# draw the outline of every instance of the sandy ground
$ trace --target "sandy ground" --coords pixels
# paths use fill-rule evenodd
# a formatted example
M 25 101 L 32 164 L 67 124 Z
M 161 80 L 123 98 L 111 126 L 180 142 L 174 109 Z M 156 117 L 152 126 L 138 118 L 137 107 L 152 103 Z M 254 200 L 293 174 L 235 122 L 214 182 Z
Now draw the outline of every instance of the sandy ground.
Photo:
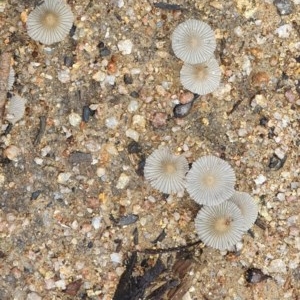
M 168 279 L 182 276 L 176 297 L 165 294 L 164 299 L 204 299 L 267 300 L 300 299 L 300 179 L 299 149 L 300 69 L 300 5 L 298 0 L 291 1 L 291 14 L 281 15 L 271 1 L 179 1 L 169 3 L 181 5 L 181 10 L 155 8 L 152 1 L 122 0 L 102 1 L 68 0 L 75 17 L 76 30 L 61 43 L 46 47 L 30 39 L 26 32 L 26 19 L 37 1 L 0 0 L 0 51 L 11 53 L 16 79 L 12 92 L 27 99 L 25 116 L 8 132 L 4 123 L 0 143 L 1 156 L 0 173 L 0 299 L 112 299 L 127 260 L 133 251 L 154 247 L 152 242 L 164 231 L 166 236 L 155 246 L 164 249 L 185 245 L 197 240 L 193 220 L 199 208 L 186 194 L 167 196 L 156 191 L 143 179 L 141 166 L 144 159 L 160 145 L 167 145 L 176 153 L 184 155 L 190 163 L 206 153 L 221 156 L 234 167 L 237 177 L 237 189 L 251 194 L 259 205 L 259 224 L 252 227 L 253 235 L 246 234 L 235 253 L 223 253 L 200 244 L 190 248 L 188 272 L 171 269 L 178 259 L 173 251 L 160 255 L 167 270 L 146 290 L 147 295 Z M 178 79 L 182 62 L 171 52 L 170 35 L 178 24 L 190 18 L 200 19 L 212 25 L 217 39 L 216 55 L 222 70 L 222 84 L 216 92 L 199 98 L 185 118 L 175 119 L 172 110 L 185 92 Z M 250 268 L 257 268 L 272 277 L 255 284 L 247 283 L 244 274 Z M 139 253 L 135 276 L 143 274 L 146 260 L 148 266 L 154 265 L 159 255 Z M 128 225 L 118 225 L 132 214 L 139 216 Z M 139 242 L 134 244 L 133 232 L 137 227 Z M 82 111 L 91 116 L 85 123 L 82 119 Z M 10 160 L 6 154 L 14 149 Z M 44 132 L 39 124 L 45 122 Z

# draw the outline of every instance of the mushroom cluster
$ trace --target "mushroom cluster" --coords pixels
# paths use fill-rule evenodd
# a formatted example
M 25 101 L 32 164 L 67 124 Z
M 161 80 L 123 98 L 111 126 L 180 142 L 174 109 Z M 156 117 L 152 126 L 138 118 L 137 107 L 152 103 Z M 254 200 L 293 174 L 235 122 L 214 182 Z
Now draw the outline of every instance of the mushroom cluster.
M 229 163 L 218 157 L 210 155 L 201 157 L 194 162 L 190 170 L 188 170 L 188 163 L 185 157 L 173 155 L 168 148 L 162 147 L 154 151 L 146 160 L 144 169 L 145 179 L 149 181 L 150 185 L 161 192 L 169 194 L 180 192 L 185 188 L 192 199 L 202 206 L 195 219 L 195 228 L 201 240 L 207 245 L 220 250 L 226 250 L 230 249 L 238 243 L 242 238 L 243 234 L 251 228 L 257 218 L 258 212 L 258 207 L 256 203 L 250 195 L 244 192 L 235 191 L 235 187 L 236 178 L 234 170 Z
M 214 57 L 213 54 L 216 48 L 216 42 L 214 32 L 210 26 L 205 22 L 193 19 L 190 19 L 176 26 L 171 38 L 172 48 L 176 56 L 181 59 L 184 63 L 180 72 L 180 81 L 184 87 L 194 93 L 201 95 L 205 95 L 216 90 L 220 83 L 221 77 L 221 72 L 217 61 Z

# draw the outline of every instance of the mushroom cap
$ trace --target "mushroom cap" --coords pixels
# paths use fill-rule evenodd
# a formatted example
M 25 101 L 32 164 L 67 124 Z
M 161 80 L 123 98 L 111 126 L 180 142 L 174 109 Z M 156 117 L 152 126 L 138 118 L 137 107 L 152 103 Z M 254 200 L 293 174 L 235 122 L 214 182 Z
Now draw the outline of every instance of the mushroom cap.
M 205 95 L 214 91 L 219 87 L 221 79 L 221 71 L 217 61 L 213 56 L 209 60 L 200 64 L 194 64 L 194 65 L 186 63 L 182 66 L 180 73 L 180 80 L 183 86 L 190 91 L 197 94 L 201 95 Z
M 246 230 L 249 230 L 252 226 L 256 220 L 258 215 L 258 207 L 255 201 L 254 200 L 248 193 L 236 191 L 228 201 L 232 202 L 237 205 L 241 212 L 245 220 L 245 224 Z
M 207 205 L 210 206 L 217 205 L 228 199 L 233 195 L 234 191 L 234 187 L 236 179 L 234 170 L 229 164 L 229 163 L 215 156 L 210 155 L 201 157 L 194 162 L 191 169 L 187 175 L 187 179 L 186 188 L 191 198 L 199 204 Z
M 223 250 L 227 250 L 229 249 L 240 241 L 245 230 L 245 226 L 244 219 L 240 210 L 233 202 L 226 201 L 216 206 L 204 206 L 198 213 L 195 220 L 195 227 L 198 234 L 203 243 L 207 245 L 216 249 Z
M 206 23 L 199 20 L 189 19 L 176 27 L 171 37 L 172 48 L 176 56 L 182 60 L 187 63 L 194 64 L 201 63 L 207 60 L 212 56 L 214 51 L 216 47 L 216 42 L 214 32 L 210 26 Z
M 36 7 L 29 15 L 27 21 L 27 30 L 28 34 L 32 39 L 40 42 L 47 45 L 62 41 L 66 36 L 69 32 L 72 26 L 74 19 L 73 14 L 69 6 L 62 0 L 45 0 L 42 4 Z
M 27 102 L 27 100 L 16 94 L 9 99 L 9 100 L 7 104 L 6 113 L 7 113 L 6 118 L 10 123 L 14 124 L 23 118 L 23 117 L 25 113 L 25 106 Z
M 188 163 L 185 157 L 172 154 L 168 148 L 164 147 L 155 150 L 146 160 L 144 169 L 144 173 L 145 179 L 149 181 L 150 185 L 161 192 L 168 194 L 180 192 L 180 191 L 184 190 L 185 184 L 185 176 L 188 170 Z
M 15 81 L 15 72 L 13 68 L 14 67 L 10 67 L 8 81 L 7 86 L 7 90 L 11 90 Z

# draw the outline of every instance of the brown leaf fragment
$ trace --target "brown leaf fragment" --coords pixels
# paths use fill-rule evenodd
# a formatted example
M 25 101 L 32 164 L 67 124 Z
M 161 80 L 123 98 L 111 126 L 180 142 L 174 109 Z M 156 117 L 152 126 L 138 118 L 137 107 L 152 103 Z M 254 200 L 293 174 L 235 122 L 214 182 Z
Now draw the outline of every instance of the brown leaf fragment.
M 11 54 L 7 52 L 6 52 L 1 55 L 0 60 L 0 124 L 2 124 L 3 120 L 4 111 L 8 86 L 8 79 L 9 75 L 11 58 Z
M 77 279 L 79 280 L 76 280 L 72 282 L 67 285 L 65 290 L 63 291 L 67 294 L 71 296 L 76 296 L 76 295 L 80 288 L 83 282 L 82 283 L 82 279 Z

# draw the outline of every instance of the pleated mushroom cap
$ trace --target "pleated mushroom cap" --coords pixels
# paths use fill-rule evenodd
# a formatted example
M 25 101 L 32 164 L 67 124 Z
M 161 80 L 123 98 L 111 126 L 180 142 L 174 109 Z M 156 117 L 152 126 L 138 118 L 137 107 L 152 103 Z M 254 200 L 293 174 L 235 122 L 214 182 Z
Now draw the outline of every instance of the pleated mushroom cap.
M 217 60 L 212 57 L 209 60 L 200 64 L 196 64 L 194 65 L 186 63 L 182 66 L 180 73 L 180 80 L 183 86 L 188 90 L 194 93 L 201 95 L 205 95 L 210 93 L 214 91 L 219 87 L 221 79 L 221 71 L 218 64 Z
M 245 220 L 245 224 L 246 230 L 249 230 L 252 226 L 256 220 L 258 215 L 258 207 L 254 200 L 248 193 L 242 192 L 238 192 L 236 191 L 233 195 L 228 201 L 232 202 L 238 206 Z
M 8 79 L 7 88 L 9 90 L 11 90 L 15 81 L 15 72 L 13 68 L 14 67 L 10 67 L 9 75 Z
M 6 118 L 10 123 L 14 124 L 16 123 L 24 117 L 25 111 L 27 100 L 16 94 L 17 95 L 13 95 L 9 100 L 7 104 L 6 113 L 7 113 Z
M 226 201 L 216 206 L 204 206 L 198 213 L 195 220 L 195 227 L 199 237 L 205 245 L 221 250 L 227 250 L 238 243 L 241 240 L 242 236 L 245 231 L 244 219 L 241 212 L 237 206 L 233 202 Z
M 173 155 L 168 148 L 164 147 L 165 148 L 156 149 L 146 160 L 144 169 L 144 173 L 145 179 L 149 181 L 150 185 L 161 192 L 167 194 L 176 193 L 182 191 L 185 187 L 185 176 L 188 170 L 188 163 L 185 157 Z
M 187 173 L 187 179 L 186 188 L 191 198 L 199 204 L 201 204 L 210 206 L 217 205 L 228 199 L 233 195 L 234 191 L 234 187 L 236 179 L 234 170 L 227 162 L 217 157 L 210 155 L 201 157 L 193 163 L 191 170 Z
M 216 42 L 214 33 L 210 26 L 206 23 L 198 20 L 193 19 L 189 19 L 176 27 L 172 35 L 171 40 L 172 44 L 172 48 L 176 56 L 182 60 L 187 63 L 194 64 L 201 63 L 208 60 L 212 56 L 214 51 L 216 47 Z
M 49 45 L 63 40 L 69 32 L 72 26 L 74 19 L 73 13 L 68 5 L 62 0 L 45 0 L 42 4 L 36 7 L 29 15 L 27 21 L 27 28 L 28 34 L 33 40 L 38 41 L 44 44 Z

